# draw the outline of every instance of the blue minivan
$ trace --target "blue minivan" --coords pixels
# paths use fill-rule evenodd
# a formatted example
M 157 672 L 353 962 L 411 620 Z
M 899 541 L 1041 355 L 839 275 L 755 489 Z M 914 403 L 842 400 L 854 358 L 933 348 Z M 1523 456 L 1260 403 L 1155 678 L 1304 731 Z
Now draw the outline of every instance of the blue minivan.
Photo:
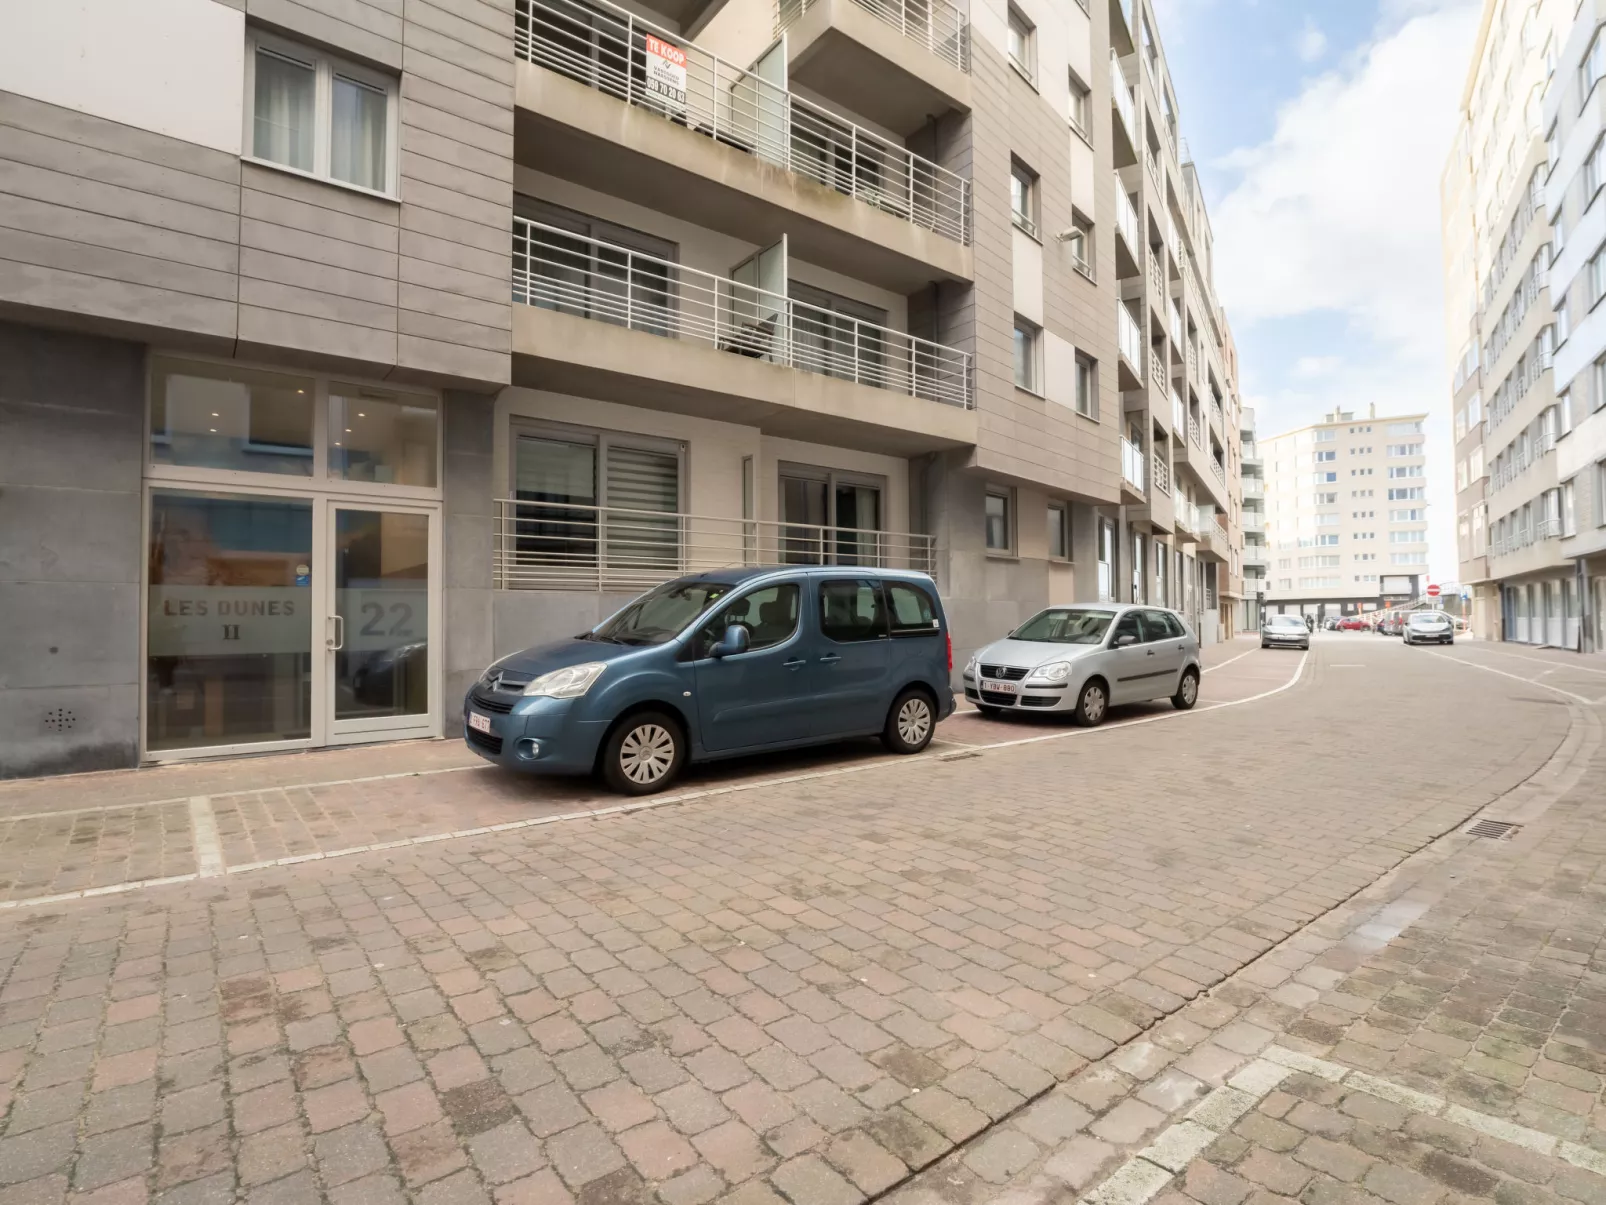
M 714 571 L 675 579 L 642 595 L 588 633 L 514 653 L 489 667 L 464 698 L 465 740 L 476 753 L 504 767 L 536 773 L 575 774 L 599 772 L 609 787 L 627 794 L 647 794 L 665 788 L 687 763 L 878 734 L 894 752 L 917 753 L 930 742 L 936 723 L 953 712 L 951 639 L 935 583 L 924 573 L 836 566 L 751 568 Z

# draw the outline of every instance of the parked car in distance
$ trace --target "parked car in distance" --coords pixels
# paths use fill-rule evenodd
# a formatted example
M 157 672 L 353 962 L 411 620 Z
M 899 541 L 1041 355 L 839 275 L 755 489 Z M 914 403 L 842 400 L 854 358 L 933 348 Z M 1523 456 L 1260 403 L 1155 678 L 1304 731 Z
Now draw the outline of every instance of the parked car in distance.
M 1340 631 L 1366 631 L 1369 626 L 1366 620 L 1358 616 L 1349 616 L 1340 620 L 1337 626 Z
M 969 661 L 961 674 L 965 696 L 987 715 L 1016 709 L 1069 714 L 1085 727 L 1102 723 L 1110 706 L 1167 697 L 1179 711 L 1195 706 L 1202 672 L 1198 640 L 1178 613 L 1144 605 L 1077 605 L 1047 607 L 1002 639 L 983 647 Z
M 1407 645 L 1429 643 L 1453 644 L 1455 628 L 1450 616 L 1440 611 L 1415 611 L 1405 620 L 1403 631 L 1403 643 Z
M 1329 616 L 1323 622 L 1323 630 L 1328 631 L 1335 631 L 1340 629 L 1342 621 L 1339 617 L 1333 616 Z
M 1311 632 L 1300 615 L 1284 614 L 1273 614 L 1265 616 L 1261 629 L 1261 648 L 1290 647 L 1309 649 Z
M 498 765 L 535 774 L 600 774 L 609 787 L 624 794 L 647 794 L 667 787 L 688 763 L 878 734 L 895 753 L 917 753 L 929 744 L 936 724 L 954 709 L 951 640 L 939 593 L 929 575 L 905 571 L 796 566 L 713 571 L 676 579 L 650 590 L 588 632 L 506 656 L 489 667 L 464 697 L 464 738 L 472 750 Z

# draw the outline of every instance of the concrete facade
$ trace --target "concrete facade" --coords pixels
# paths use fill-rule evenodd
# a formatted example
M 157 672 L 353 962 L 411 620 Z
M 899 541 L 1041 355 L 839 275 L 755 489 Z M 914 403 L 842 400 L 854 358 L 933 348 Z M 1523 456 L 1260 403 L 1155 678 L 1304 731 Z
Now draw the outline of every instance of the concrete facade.
M 0 776 L 102 768 L 170 754 L 150 736 L 154 706 L 193 710 L 205 753 L 456 732 L 461 693 L 495 656 L 590 626 L 651 583 L 601 552 L 641 505 L 675 529 L 674 564 L 698 567 L 797 554 L 929 568 L 953 619 L 956 660 L 1051 602 L 1139 600 L 1180 609 L 1208 643 L 1243 625 L 1243 498 L 1236 351 L 1211 285 L 1211 237 L 1152 12 L 1145 0 L 932 6 L 921 37 L 852 2 L 589 3 L 579 43 L 572 8 L 529 0 L 155 0 L 135 23 L 115 0 L 75 0 L 82 22 L 39 21 L 0 40 L 0 607 L 13 624 L 0 653 Z M 170 604 L 154 575 L 155 500 L 169 495 L 280 509 L 311 534 L 263 559 L 246 543 L 212 550 L 197 591 L 292 590 L 230 604 L 264 609 L 292 599 L 295 624 L 244 638 L 280 677 L 244 688 L 215 662 L 209 679 L 155 683 L 150 617 Z M 428 697 L 405 726 L 351 718 L 354 654 L 335 576 L 354 546 L 339 517 L 367 511 L 430 533 L 369 572 L 371 590 L 420 578 L 404 604 L 425 628 L 380 627 L 428 661 Z M 154 416 L 160 372 L 188 363 L 241 415 L 192 408 L 182 438 L 228 437 L 234 460 L 189 460 Z M 405 472 L 338 452 L 364 397 L 433 417 Z M 539 550 L 560 494 L 568 533 L 584 511 L 591 569 L 576 579 Z M 562 494 L 539 458 L 557 447 L 590 459 L 590 495 Z M 245 709 L 277 718 L 234 742 L 223 717 L 246 693 Z M 134 61 L 141 46 L 194 61 L 150 81 Z M 161 638 L 204 662 L 207 637 L 179 624 Z M 650 89 L 641 48 L 649 36 L 671 56 Z M 1014 173 L 1032 181 L 1022 214 L 1011 208 Z M 1019 377 L 1016 330 L 1032 332 Z
M 1317 615 L 1356 613 L 1400 602 L 1414 602 L 1427 584 L 1428 533 L 1424 415 L 1378 416 L 1374 406 L 1364 415 L 1346 411 L 1329 412 L 1321 422 L 1266 438 L 1260 444 L 1264 459 L 1266 544 L 1269 564 L 1265 601 L 1272 608 Z

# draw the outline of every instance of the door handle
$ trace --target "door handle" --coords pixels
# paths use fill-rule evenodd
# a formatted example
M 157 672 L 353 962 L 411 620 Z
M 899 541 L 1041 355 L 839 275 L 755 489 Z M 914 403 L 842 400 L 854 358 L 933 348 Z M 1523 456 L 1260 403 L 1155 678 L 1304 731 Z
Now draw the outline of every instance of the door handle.
M 819 662 L 826 664 L 830 664 L 835 663 L 841 660 L 840 655 L 834 654 L 828 654 L 820 657 Z
M 1152 657 L 1156 655 L 1155 651 L 1151 649 L 1147 651 L 1147 655 Z
M 783 662 L 783 667 L 791 670 L 795 670 L 803 667 L 806 663 L 805 659 L 799 658 L 795 658 Z
M 338 651 L 344 648 L 344 619 L 342 615 L 337 614 L 330 617 L 336 625 L 336 636 L 332 639 L 326 638 L 327 648 L 331 651 Z

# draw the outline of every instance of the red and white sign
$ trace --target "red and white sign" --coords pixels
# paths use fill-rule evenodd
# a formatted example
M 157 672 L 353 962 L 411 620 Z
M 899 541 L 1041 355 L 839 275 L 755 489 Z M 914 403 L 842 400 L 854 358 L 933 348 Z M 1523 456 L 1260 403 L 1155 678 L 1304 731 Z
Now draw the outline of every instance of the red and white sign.
M 1431 584 L 1427 586 L 1426 593 L 1431 598 L 1436 598 L 1440 596 L 1441 592 L 1441 587 L 1437 584 Z
M 687 73 L 686 51 L 647 33 L 645 42 L 646 89 L 675 113 L 683 113 L 686 105 Z

